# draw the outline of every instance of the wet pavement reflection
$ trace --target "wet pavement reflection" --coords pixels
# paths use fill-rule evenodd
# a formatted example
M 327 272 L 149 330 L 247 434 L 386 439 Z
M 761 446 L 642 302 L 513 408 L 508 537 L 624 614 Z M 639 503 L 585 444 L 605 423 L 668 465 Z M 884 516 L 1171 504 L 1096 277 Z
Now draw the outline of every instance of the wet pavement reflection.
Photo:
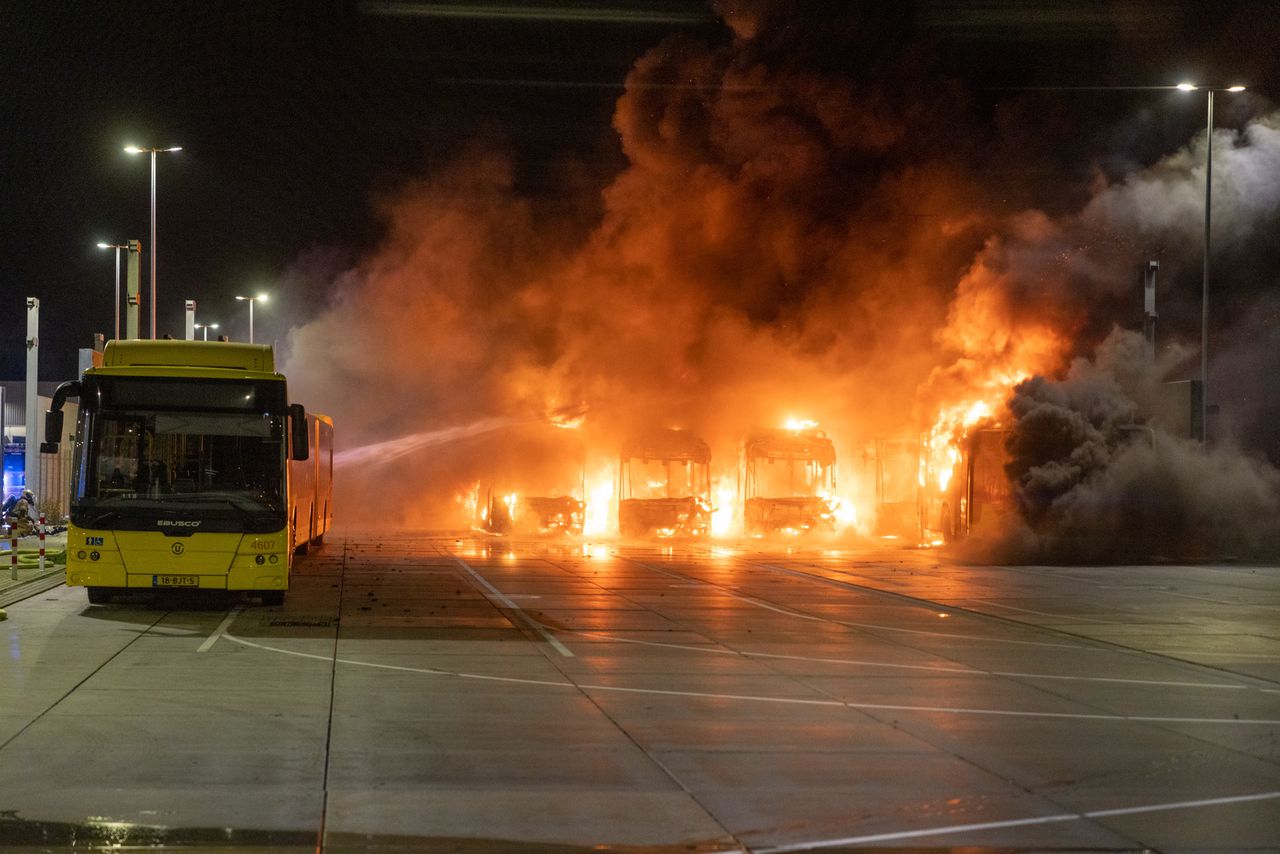
M 0 850 L 476 851 L 772 852 L 923 846 L 932 850 L 1119 850 L 1187 847 L 1268 849 L 1280 835 L 1280 576 L 1276 567 L 981 567 L 951 562 L 943 551 L 834 549 L 817 545 L 771 551 L 756 544 L 645 544 L 502 540 L 409 533 L 376 538 L 339 536 L 299 561 L 285 606 L 267 607 L 243 597 L 137 597 L 90 608 L 81 589 L 60 588 L 11 606 L 4 630 L 11 654 L 0 661 Z

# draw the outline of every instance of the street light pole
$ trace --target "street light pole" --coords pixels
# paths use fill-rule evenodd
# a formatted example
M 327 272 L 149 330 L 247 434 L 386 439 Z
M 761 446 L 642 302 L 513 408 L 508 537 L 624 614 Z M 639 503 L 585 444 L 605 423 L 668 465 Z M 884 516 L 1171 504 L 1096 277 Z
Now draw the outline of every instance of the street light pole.
M 205 324 L 195 323 L 194 328 L 203 328 L 203 340 L 208 342 L 208 329 L 214 329 L 220 328 L 218 323 Z
M 128 154 L 150 153 L 150 268 L 150 322 L 151 338 L 156 340 L 156 306 L 157 294 L 156 271 L 157 244 L 156 237 L 156 205 L 157 153 L 181 151 L 181 146 L 164 148 L 129 146 L 123 148 Z
M 1209 435 L 1208 424 L 1208 389 L 1207 380 L 1208 346 L 1209 287 L 1210 275 L 1212 156 L 1213 118 L 1214 90 L 1210 88 L 1207 93 L 1207 134 L 1204 227 L 1204 249 L 1202 283 L 1201 351 L 1200 358 L 1201 397 L 1201 442 L 1207 444 Z
M 114 335 L 113 340 L 119 340 L 120 332 L 120 250 L 129 248 L 128 244 L 113 244 L 102 242 L 98 242 L 97 246 L 102 249 L 106 249 L 110 248 L 115 250 L 115 292 Z
M 254 303 L 267 301 L 268 297 L 264 292 L 256 296 L 244 296 L 236 295 L 235 300 L 246 301 L 249 303 L 249 344 L 254 343 L 253 325 Z
M 1213 113 L 1215 92 L 1220 91 L 1235 93 L 1245 91 L 1245 86 L 1216 87 L 1182 83 L 1175 88 L 1185 92 L 1205 90 L 1207 94 L 1206 149 L 1206 164 L 1203 254 L 1200 374 L 1201 389 L 1199 438 L 1203 444 L 1208 442 L 1208 398 L 1207 367 L 1208 363 L 1209 305 L 1211 238 L 1212 158 L 1212 146 L 1214 122 Z

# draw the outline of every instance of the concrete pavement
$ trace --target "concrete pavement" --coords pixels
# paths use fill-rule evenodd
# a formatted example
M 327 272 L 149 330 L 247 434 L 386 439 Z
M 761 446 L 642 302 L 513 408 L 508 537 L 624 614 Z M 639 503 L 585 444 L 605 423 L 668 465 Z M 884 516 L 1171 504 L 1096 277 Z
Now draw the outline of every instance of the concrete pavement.
M 40 568 L 37 557 L 40 544 L 37 536 L 32 535 L 18 539 L 19 562 L 16 568 L 12 565 L 11 539 L 0 540 L 0 608 L 63 583 L 65 579 L 65 560 L 66 534 L 65 530 L 55 534 L 47 535 L 45 539 L 46 560 L 44 570 Z
M 280 851 L 584 851 L 596 846 L 633 851 L 824 851 L 882 847 L 1131 850 L 1273 850 L 1280 828 L 1280 576 L 1276 567 L 977 567 L 952 563 L 943 553 L 632 546 L 490 541 L 408 534 L 375 539 L 332 536 L 326 548 L 301 560 L 285 607 L 267 608 L 238 599 L 182 596 L 90 608 L 81 589 L 61 588 L 11 607 L 0 684 L 18 687 L 0 695 L 0 848 L 18 850 L 41 833 L 41 850 L 72 850 L 77 841 Z

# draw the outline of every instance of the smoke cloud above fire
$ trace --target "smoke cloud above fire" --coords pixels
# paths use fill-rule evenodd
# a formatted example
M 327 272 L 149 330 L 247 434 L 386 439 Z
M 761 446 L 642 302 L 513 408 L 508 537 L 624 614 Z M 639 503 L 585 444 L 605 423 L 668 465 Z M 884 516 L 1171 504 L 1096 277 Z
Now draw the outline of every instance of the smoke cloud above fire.
M 1037 377 L 1019 384 L 1010 403 L 1013 428 L 1007 443 L 1011 458 L 1007 468 L 1024 522 L 999 547 L 1003 558 L 1020 562 L 1143 561 L 1154 558 L 1187 560 L 1230 557 L 1276 559 L 1280 554 L 1280 470 L 1242 452 L 1233 442 L 1225 442 L 1204 453 L 1197 442 L 1172 436 L 1150 413 L 1159 411 L 1159 394 L 1168 365 L 1149 361 L 1142 336 L 1117 330 L 1100 346 L 1094 359 L 1077 358 L 1059 381 Z
M 1034 376 L 1054 377 L 1103 340 L 1115 324 L 1137 321 L 1138 266 L 1151 256 L 1192 282 L 1203 195 L 1203 137 L 1142 171 L 1097 185 L 1082 208 L 1066 215 L 1010 209 L 983 174 L 987 161 L 956 86 L 901 83 L 899 92 L 814 70 L 780 38 L 769 5 L 740 3 L 720 7 L 733 36 L 718 46 L 676 36 L 655 47 L 634 65 L 612 120 L 628 165 L 594 195 L 569 179 L 555 202 L 520 193 L 512 157 L 499 146 L 477 144 L 451 163 L 381 201 L 386 234 L 375 251 L 326 283 L 327 303 L 289 335 L 284 363 L 293 398 L 334 416 L 344 454 L 337 488 L 345 518 L 436 528 L 460 524 L 457 496 L 508 458 L 514 433 L 531 425 L 581 424 L 568 456 L 614 463 L 624 435 L 653 428 L 689 427 L 711 443 L 714 474 L 736 478 L 737 445 L 748 428 L 812 418 L 834 439 L 848 481 L 859 444 L 875 437 L 918 437 L 946 408 L 1007 399 L 1015 385 Z M 1276 222 L 1280 201 L 1280 122 L 1270 115 L 1215 140 L 1216 231 L 1225 260 L 1245 258 Z M 1276 356 L 1233 343 L 1231 359 L 1259 370 Z M 1248 306 L 1233 306 L 1228 320 L 1249 317 Z

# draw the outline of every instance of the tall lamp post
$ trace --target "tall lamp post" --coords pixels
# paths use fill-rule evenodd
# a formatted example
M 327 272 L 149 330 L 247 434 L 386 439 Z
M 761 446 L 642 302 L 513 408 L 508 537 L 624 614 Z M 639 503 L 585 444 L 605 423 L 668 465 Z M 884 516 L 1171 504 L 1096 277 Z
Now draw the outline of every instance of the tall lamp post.
M 244 296 L 236 295 L 235 300 L 246 301 L 249 303 L 249 344 L 254 343 L 253 326 L 253 308 L 255 302 L 263 302 L 267 301 L 268 297 L 264 292 L 256 296 Z
M 129 145 L 124 148 L 125 152 L 132 154 L 150 153 L 150 267 L 149 271 L 150 281 L 150 330 L 152 339 L 156 339 L 156 259 L 157 253 L 156 230 L 156 195 L 157 153 L 181 151 L 181 146 L 162 148 Z
M 1207 92 L 1207 130 L 1204 223 L 1202 293 L 1201 344 L 1200 373 L 1201 389 L 1200 424 L 1200 440 L 1205 443 L 1208 439 L 1208 395 L 1207 374 L 1208 352 L 1208 323 L 1210 267 L 1212 163 L 1213 106 L 1215 92 L 1243 92 L 1246 87 L 1237 85 L 1228 87 L 1203 86 L 1185 82 L 1177 85 L 1177 89 L 1184 92 L 1203 91 Z
M 114 332 L 113 340 L 119 340 L 120 333 L 120 250 L 130 250 L 129 244 L 115 244 L 100 242 L 96 245 L 101 249 L 115 249 L 115 299 Z
M 216 323 L 206 324 L 196 323 L 192 325 L 197 329 L 203 329 L 203 340 L 208 342 L 208 333 L 209 329 L 218 329 L 220 325 Z

